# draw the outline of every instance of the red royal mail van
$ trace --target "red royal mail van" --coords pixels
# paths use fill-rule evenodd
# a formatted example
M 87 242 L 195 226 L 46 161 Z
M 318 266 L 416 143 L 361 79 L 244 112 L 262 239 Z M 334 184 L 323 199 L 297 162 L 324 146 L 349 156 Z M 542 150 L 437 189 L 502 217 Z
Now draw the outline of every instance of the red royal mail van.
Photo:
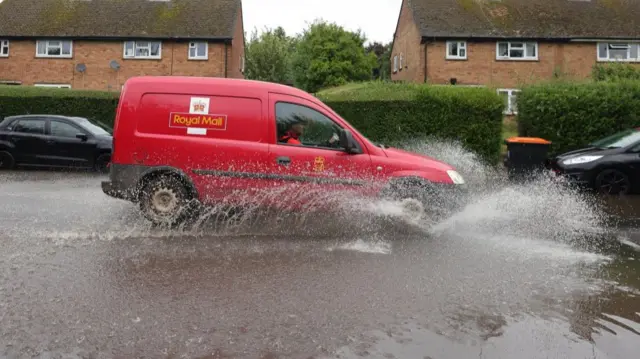
M 347 194 L 407 198 L 433 207 L 445 206 L 448 200 L 442 189 L 459 189 L 465 182 L 451 166 L 425 156 L 372 143 L 330 108 L 313 96 L 296 88 L 272 83 L 247 80 L 219 78 L 161 76 L 131 78 L 124 84 L 117 110 L 113 133 L 113 147 L 109 181 L 102 182 L 103 192 L 110 196 L 138 203 L 146 218 L 156 223 L 177 223 L 190 216 L 186 202 L 201 205 L 224 203 L 240 205 L 276 205 L 298 203 L 292 207 L 323 208 L 329 198 L 343 198 Z

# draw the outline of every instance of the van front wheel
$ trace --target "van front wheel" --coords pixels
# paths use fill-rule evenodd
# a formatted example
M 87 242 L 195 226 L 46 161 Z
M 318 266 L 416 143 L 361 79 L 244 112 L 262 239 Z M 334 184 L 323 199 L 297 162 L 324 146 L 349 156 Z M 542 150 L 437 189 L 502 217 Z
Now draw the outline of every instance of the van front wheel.
M 178 179 L 173 176 L 162 175 L 149 181 L 142 187 L 140 197 L 140 208 L 144 216 L 153 223 L 157 225 L 165 225 L 172 226 L 177 224 L 183 220 L 187 211 L 188 194 L 185 187 Z

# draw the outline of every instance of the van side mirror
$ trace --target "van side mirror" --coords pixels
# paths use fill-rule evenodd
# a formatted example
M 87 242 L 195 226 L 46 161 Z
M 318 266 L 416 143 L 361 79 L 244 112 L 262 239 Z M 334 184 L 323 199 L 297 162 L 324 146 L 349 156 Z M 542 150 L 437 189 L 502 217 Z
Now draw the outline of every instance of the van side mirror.
M 356 143 L 350 131 L 346 129 L 342 129 L 339 134 L 340 146 L 345 149 L 346 152 L 352 154 L 360 153 L 360 152 Z
M 80 134 L 76 134 L 76 138 L 83 140 L 81 141 L 86 141 L 88 140 L 88 136 L 86 134 L 78 133 Z

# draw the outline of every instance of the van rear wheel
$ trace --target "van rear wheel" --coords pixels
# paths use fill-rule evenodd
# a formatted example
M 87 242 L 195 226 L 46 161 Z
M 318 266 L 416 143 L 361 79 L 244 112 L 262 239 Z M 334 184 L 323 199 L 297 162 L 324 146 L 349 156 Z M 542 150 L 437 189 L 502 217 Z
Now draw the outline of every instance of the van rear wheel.
M 178 224 L 184 220 L 187 212 L 188 194 L 186 188 L 176 177 L 164 175 L 148 181 L 143 187 L 140 196 L 140 208 L 144 216 L 149 220 L 156 225 L 165 225 L 172 226 Z

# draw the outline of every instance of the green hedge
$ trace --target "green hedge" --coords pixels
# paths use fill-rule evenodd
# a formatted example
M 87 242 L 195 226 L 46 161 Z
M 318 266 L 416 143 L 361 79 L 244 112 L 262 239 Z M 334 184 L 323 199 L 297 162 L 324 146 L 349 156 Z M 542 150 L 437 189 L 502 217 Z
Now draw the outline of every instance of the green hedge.
M 373 141 L 395 144 L 401 143 L 408 138 L 434 137 L 446 140 L 456 140 L 488 162 L 494 164 L 498 162 L 501 149 L 503 112 L 504 104 L 500 97 L 492 89 L 448 86 L 437 86 L 374 82 L 375 83 L 354 84 L 319 92 L 317 96 L 366 136 Z
M 615 82 L 539 84 L 523 88 L 518 98 L 518 110 L 519 134 L 524 136 L 541 137 L 553 142 L 551 149 L 551 155 L 557 154 L 582 147 L 597 139 L 605 137 L 625 128 L 640 126 L 640 82 L 622 81 Z
M 502 133 L 502 120 L 503 102 L 495 92 L 487 89 L 403 84 L 383 82 L 352 84 L 319 92 L 317 96 L 373 141 L 389 143 L 400 143 L 408 138 L 433 137 L 456 140 L 488 162 L 496 163 L 499 158 Z M 56 114 L 86 117 L 112 126 L 119 93 L 15 86 L 0 86 L 0 117 L 28 113 Z
M 609 64 L 597 64 L 592 67 L 592 79 L 595 81 L 611 81 L 640 80 L 640 67 L 634 64 L 616 63 Z
M 47 88 L 20 86 L 0 86 L 0 118 L 14 115 L 29 114 L 50 114 L 85 117 L 91 120 L 101 122 L 113 126 L 115 111 L 118 101 L 119 92 L 110 92 Z

